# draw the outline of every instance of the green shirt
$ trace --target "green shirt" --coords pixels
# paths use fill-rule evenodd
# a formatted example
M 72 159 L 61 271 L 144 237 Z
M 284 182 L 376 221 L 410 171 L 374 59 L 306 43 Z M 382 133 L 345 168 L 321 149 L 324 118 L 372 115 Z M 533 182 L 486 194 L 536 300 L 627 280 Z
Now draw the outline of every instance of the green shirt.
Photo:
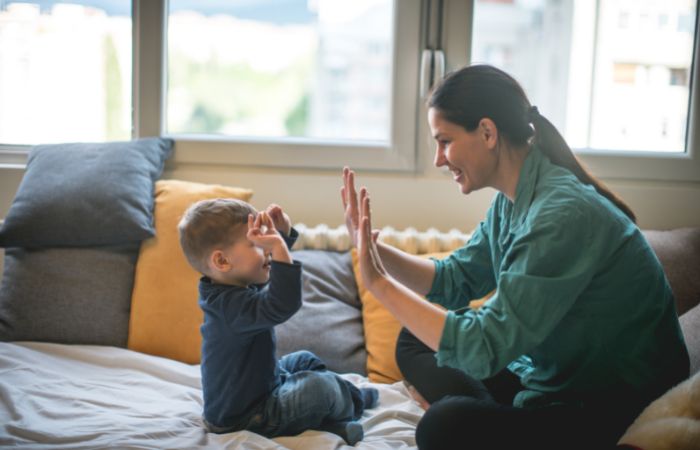
M 613 204 L 589 186 L 582 184 L 570 171 L 552 164 L 536 147 L 528 155 L 521 170 L 514 203 L 501 193 L 496 196 L 484 221 L 479 224 L 467 245 L 443 260 L 435 260 L 436 271 L 428 299 L 449 309 L 437 356 L 438 364 L 460 369 L 479 379 L 489 378 L 506 367 L 521 378 L 524 389 L 513 401 L 517 407 L 562 399 L 585 402 L 586 396 L 620 391 L 661 392 L 688 375 L 688 355 L 677 318 L 673 296 L 659 261 L 636 225 Z M 480 298 L 495 289 L 495 294 L 479 310 L 463 309 L 470 299 Z

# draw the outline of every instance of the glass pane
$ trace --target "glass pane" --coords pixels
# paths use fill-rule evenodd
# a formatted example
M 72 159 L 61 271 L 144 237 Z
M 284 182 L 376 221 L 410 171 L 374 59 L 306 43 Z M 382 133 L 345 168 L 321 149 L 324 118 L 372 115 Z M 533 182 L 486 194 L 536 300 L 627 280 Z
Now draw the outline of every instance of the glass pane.
M 509 72 L 522 83 L 532 101 L 562 132 L 572 147 L 614 150 L 684 152 L 689 108 L 690 81 L 697 1 L 693 0 L 526 0 L 498 1 L 477 0 L 475 6 L 475 32 L 473 48 L 473 61 L 493 64 Z
M 367 0 L 347 2 L 334 0 L 273 0 L 220 2 L 214 1 L 170 0 L 168 27 L 168 68 L 167 131 L 172 134 L 209 134 L 268 138 L 303 137 L 315 139 L 389 141 L 393 40 L 393 2 L 389 0 Z
M 87 0 L 61 1 L 0 1 L 0 144 L 29 144 L 86 141 L 94 142 L 129 139 L 131 135 L 132 26 L 130 1 Z

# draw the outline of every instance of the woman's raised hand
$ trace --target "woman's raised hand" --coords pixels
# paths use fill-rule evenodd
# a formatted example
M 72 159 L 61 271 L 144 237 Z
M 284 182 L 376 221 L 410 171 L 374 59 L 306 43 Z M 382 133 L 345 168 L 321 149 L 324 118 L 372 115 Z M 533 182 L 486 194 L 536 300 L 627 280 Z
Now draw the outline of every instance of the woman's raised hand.
M 354 172 L 347 167 L 344 167 L 343 172 L 343 185 L 341 189 L 341 195 L 344 211 L 345 223 L 353 246 L 357 248 L 358 242 L 358 238 L 357 236 L 359 224 L 359 213 L 357 195 L 354 184 Z
M 378 288 L 380 283 L 386 280 L 387 273 L 383 265 L 377 249 L 376 240 L 376 233 L 373 232 L 371 226 L 371 211 L 369 194 L 363 186 L 360 192 L 360 203 L 358 219 L 359 225 L 357 232 L 359 264 L 362 278 L 365 286 L 370 292 L 375 293 Z
M 358 197 L 355 187 L 355 173 L 347 167 L 343 168 L 343 185 L 341 188 L 341 197 L 343 205 L 346 226 L 350 236 L 352 244 L 356 248 L 358 245 L 359 215 Z M 375 243 L 379 234 L 379 230 L 373 230 L 371 234 L 372 239 Z

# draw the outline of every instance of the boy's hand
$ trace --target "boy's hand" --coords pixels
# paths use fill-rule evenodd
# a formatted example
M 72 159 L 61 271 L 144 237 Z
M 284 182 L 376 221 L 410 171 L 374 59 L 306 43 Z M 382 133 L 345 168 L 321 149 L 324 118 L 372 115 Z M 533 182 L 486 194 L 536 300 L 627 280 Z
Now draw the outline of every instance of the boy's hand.
M 251 213 L 248 217 L 248 227 L 247 238 L 255 245 L 261 248 L 266 252 L 271 254 L 272 260 L 291 263 L 292 259 L 285 242 L 273 225 L 272 218 L 264 211 L 260 211 L 254 218 Z
M 291 230 L 291 221 L 288 215 L 284 213 L 280 206 L 276 204 L 270 204 L 265 211 L 271 219 L 275 229 L 285 236 L 289 237 Z

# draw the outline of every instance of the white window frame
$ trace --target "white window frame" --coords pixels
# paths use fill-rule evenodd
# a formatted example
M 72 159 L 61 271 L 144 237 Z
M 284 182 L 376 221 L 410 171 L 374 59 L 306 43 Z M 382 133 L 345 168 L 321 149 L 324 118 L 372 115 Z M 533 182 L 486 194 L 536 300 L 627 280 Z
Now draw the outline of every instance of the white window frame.
M 696 23 L 690 81 L 690 90 L 685 152 L 681 153 L 642 151 L 627 151 L 600 149 L 574 149 L 575 153 L 587 168 L 597 177 L 606 180 L 627 180 L 700 182 L 700 26 L 700 4 L 696 10 Z M 470 28 L 474 18 L 474 0 L 472 0 L 468 11 Z M 456 6 L 461 0 L 445 0 L 447 5 Z M 451 68 L 459 67 L 450 64 Z
M 419 75 L 425 28 L 421 20 L 428 0 L 395 0 L 397 6 L 394 19 L 397 25 L 396 50 L 393 69 L 393 92 L 391 146 L 352 145 L 301 139 L 268 140 L 198 139 L 177 137 L 173 159 L 174 164 L 194 164 L 277 167 L 307 169 L 336 169 L 346 164 L 358 169 L 380 171 L 431 172 L 424 156 L 433 152 L 428 146 L 431 140 L 425 117 L 424 99 L 419 96 Z M 649 152 L 578 150 L 577 154 L 596 176 L 609 180 L 653 180 L 693 182 L 700 180 L 700 25 L 696 24 L 694 50 L 691 77 L 686 152 L 679 154 Z M 165 91 L 165 57 L 164 46 L 166 15 L 165 0 L 133 0 L 134 48 L 133 81 L 133 138 L 163 135 Z M 442 41 L 447 71 L 469 63 L 474 2 L 467 0 L 442 0 Z M 0 167 L 24 167 L 30 146 L 0 145 Z M 431 10 L 434 15 L 437 0 L 432 0 Z
M 685 152 L 624 151 L 618 150 L 584 148 L 574 150 L 577 155 L 591 171 L 595 176 L 605 179 L 623 179 L 669 181 L 700 181 L 700 60 L 699 56 L 700 48 L 700 1 L 696 1 L 696 23 L 691 67 L 689 101 L 685 148 Z
M 417 95 L 405 95 L 405 93 L 416 93 L 418 89 L 418 60 L 413 56 L 420 44 L 421 16 L 421 0 L 394 0 L 394 55 L 392 75 L 391 136 L 388 145 L 380 143 L 357 144 L 305 138 L 285 138 L 281 139 L 192 136 L 169 136 L 177 140 L 173 162 L 185 164 L 214 164 L 296 168 L 335 169 L 348 165 L 359 169 L 389 171 L 414 171 L 416 166 L 416 120 L 418 105 Z M 134 0 L 134 28 L 135 56 L 134 73 L 135 137 L 165 135 L 165 49 L 166 0 Z

